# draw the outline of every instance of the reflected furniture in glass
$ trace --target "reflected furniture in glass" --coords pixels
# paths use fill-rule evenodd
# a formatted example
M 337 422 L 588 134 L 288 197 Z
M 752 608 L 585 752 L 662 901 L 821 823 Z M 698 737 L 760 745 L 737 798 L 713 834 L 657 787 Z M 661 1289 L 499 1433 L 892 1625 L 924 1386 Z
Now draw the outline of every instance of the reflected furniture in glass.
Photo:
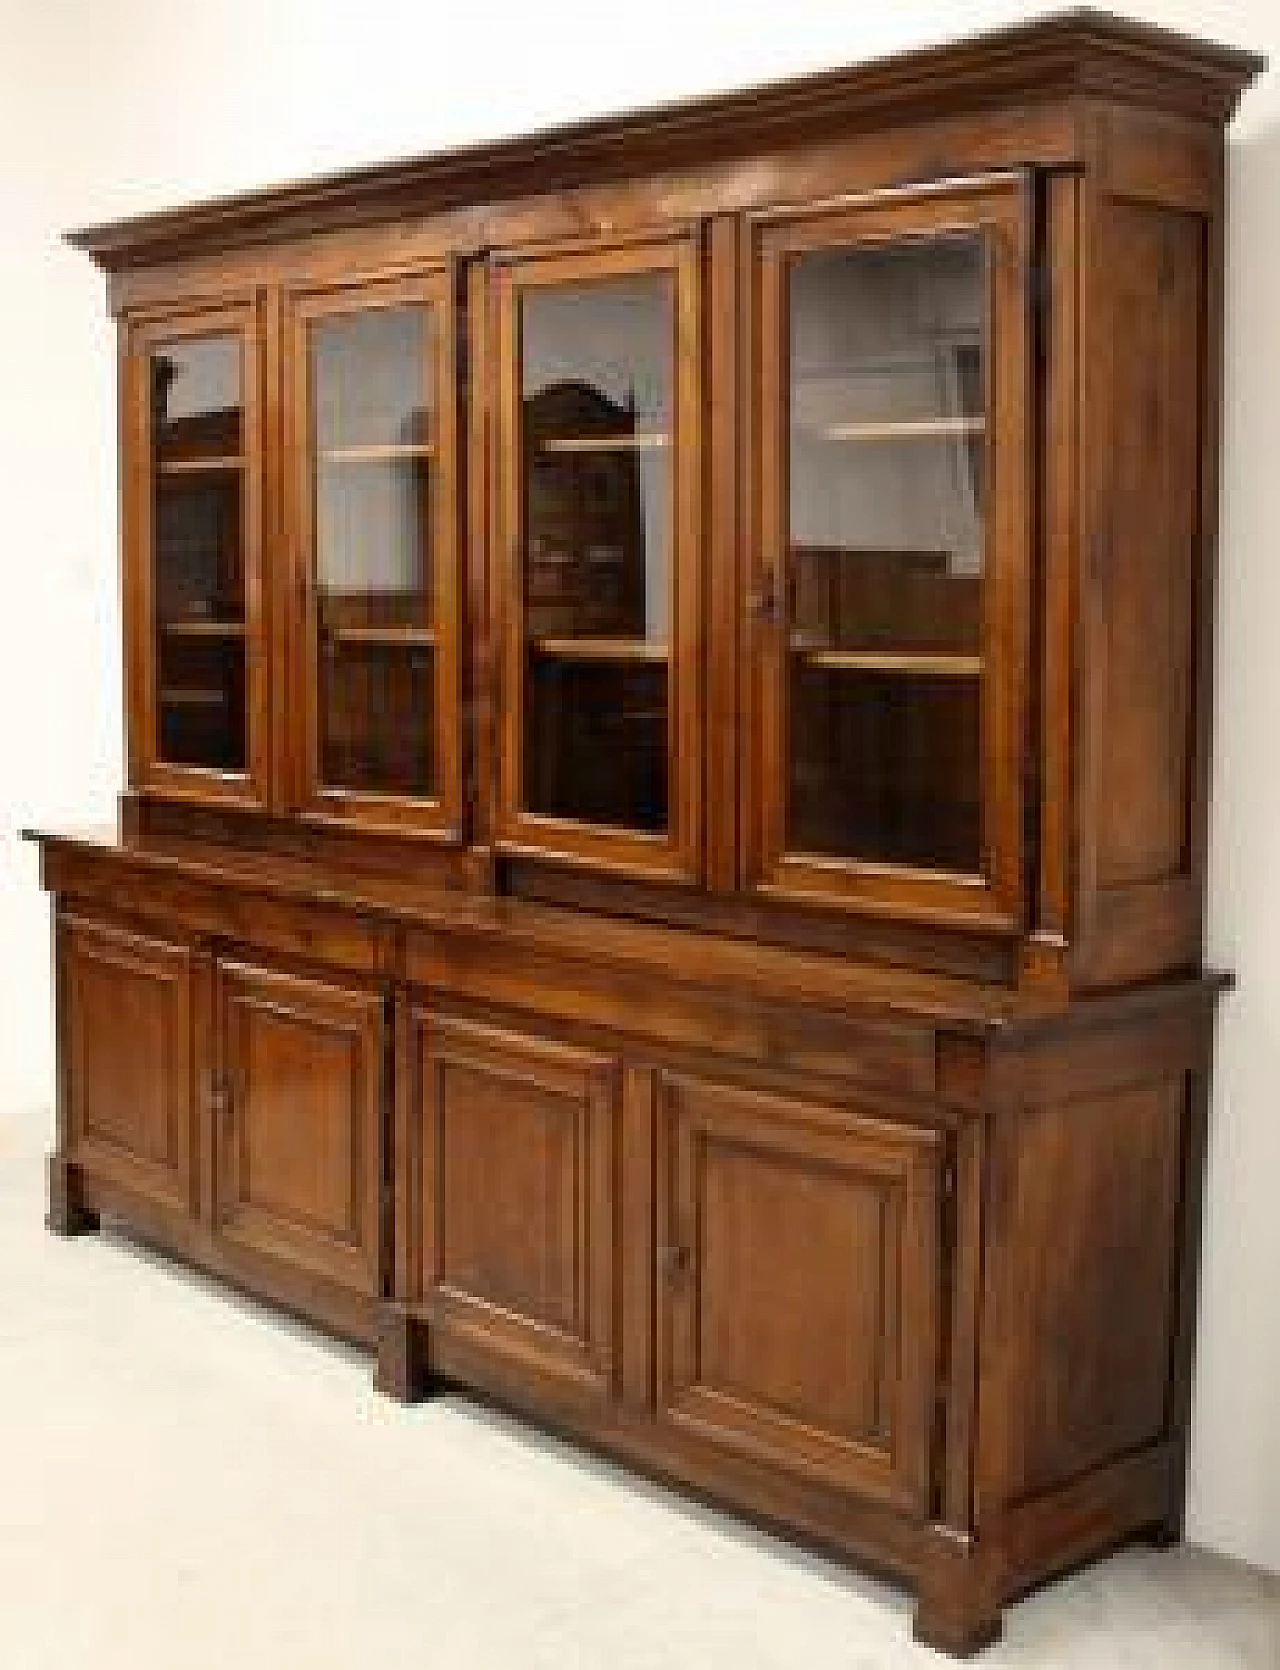
M 54 907 L 58 1082 L 49 1225 L 76 1234 L 109 1214 L 166 1249 L 376 1350 L 378 1384 L 404 1400 L 446 1383 L 473 1387 L 629 1462 L 897 1576 L 917 1593 L 916 1634 L 957 1654 L 995 1638 L 1004 1606 L 1028 1587 L 1130 1537 L 1175 1541 L 1181 1532 L 1213 1009 L 1226 981 L 1203 964 L 1227 118 L 1259 64 L 1247 54 L 1081 13 L 893 61 L 97 228 L 72 238 L 106 269 L 121 342 L 122 550 L 129 781 L 115 830 L 36 834 Z

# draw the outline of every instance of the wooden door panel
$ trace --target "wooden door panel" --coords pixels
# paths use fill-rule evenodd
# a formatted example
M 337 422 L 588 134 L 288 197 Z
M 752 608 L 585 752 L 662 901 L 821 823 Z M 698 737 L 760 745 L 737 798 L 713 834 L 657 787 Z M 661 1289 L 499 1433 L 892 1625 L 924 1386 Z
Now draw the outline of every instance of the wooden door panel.
M 942 1138 L 936 1132 L 697 1080 L 664 1079 L 659 1130 L 659 1399 L 661 1419 L 724 1446 L 834 1486 L 877 1495 L 909 1510 L 923 1510 L 927 1500 L 938 1319 L 938 1180 Z
M 384 1015 L 379 994 L 227 961 L 219 965 L 219 1091 L 217 1227 L 221 1235 L 255 1250 L 299 1262 L 332 1279 L 374 1293 L 380 1270 L 380 1140 Z
M 65 1084 L 70 1154 L 111 1178 L 169 1204 L 195 1211 L 192 1128 L 191 993 L 192 973 L 190 948 L 102 924 L 73 919 L 64 922 L 59 938 Z
M 413 1295 L 443 1332 L 573 1394 L 595 1400 L 610 1395 L 615 1377 L 615 1293 L 620 1253 L 615 1174 L 619 1135 L 619 1072 L 613 1059 L 561 1043 L 463 1019 L 418 1011 L 411 1027 L 418 1154 L 419 1229 L 411 1258 Z

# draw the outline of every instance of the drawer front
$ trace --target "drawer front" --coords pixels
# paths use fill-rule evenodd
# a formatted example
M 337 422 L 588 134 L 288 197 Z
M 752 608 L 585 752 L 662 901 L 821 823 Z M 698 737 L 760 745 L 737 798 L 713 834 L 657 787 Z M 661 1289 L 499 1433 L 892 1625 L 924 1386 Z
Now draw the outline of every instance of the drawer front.
M 856 996 L 848 990 L 804 985 L 792 964 L 789 984 L 765 990 L 771 962 L 791 960 L 758 945 L 639 928 L 587 918 L 557 923 L 555 938 L 542 943 L 512 942 L 499 934 L 409 933 L 406 952 L 408 979 L 460 1003 L 476 1002 L 525 1012 L 534 1026 L 571 1020 L 642 1042 L 643 1051 L 711 1051 L 740 1062 L 928 1099 L 936 1089 L 936 1042 L 933 1024 L 860 1013 Z M 642 957 L 635 950 L 634 934 L 648 941 Z
M 939 1319 L 939 1226 L 942 1137 L 933 1130 L 860 1116 L 838 1108 L 680 1076 L 666 1076 L 660 1088 L 658 1142 L 658 1416 L 661 1421 L 706 1441 L 832 1487 L 870 1495 L 914 1513 L 927 1510 Z
M 412 1175 L 402 1264 L 407 1297 L 427 1313 L 445 1352 L 456 1345 L 469 1362 L 484 1360 L 555 1393 L 594 1403 L 611 1396 L 615 1378 L 615 1299 L 620 1240 L 616 1193 L 621 1075 L 613 1058 L 521 1031 L 416 1008 L 408 1018 L 402 1125 Z
M 378 1291 L 381 1260 L 381 1144 L 384 1002 L 378 993 L 225 959 L 217 965 L 217 1067 L 214 1128 L 217 1234 L 249 1251 L 274 1257 L 370 1295 Z
M 195 1211 L 192 1127 L 192 953 L 186 945 L 66 915 L 59 922 L 58 957 L 61 1093 L 67 1152 L 103 1176 L 169 1206 Z

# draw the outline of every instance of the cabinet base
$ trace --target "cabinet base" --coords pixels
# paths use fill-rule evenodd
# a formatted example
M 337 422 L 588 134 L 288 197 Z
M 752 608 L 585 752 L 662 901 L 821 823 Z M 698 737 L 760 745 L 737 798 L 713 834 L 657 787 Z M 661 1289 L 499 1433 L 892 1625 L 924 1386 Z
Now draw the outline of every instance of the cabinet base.
M 374 1384 L 379 1393 L 405 1405 L 421 1401 L 434 1389 L 429 1366 L 429 1354 L 425 1327 L 402 1307 L 388 1304 L 380 1309 L 378 1324 Z
M 69 1238 L 97 1232 L 100 1226 L 99 1213 L 85 1204 L 81 1176 L 78 1170 L 59 1154 L 49 1156 L 47 1172 L 48 1200 L 45 1225 L 52 1234 Z
M 940 1526 L 931 1531 L 923 1559 L 912 1631 L 916 1640 L 952 1657 L 973 1656 L 1000 1639 L 1003 1629 L 1002 1596 L 991 1560 L 985 1558 L 972 1539 Z

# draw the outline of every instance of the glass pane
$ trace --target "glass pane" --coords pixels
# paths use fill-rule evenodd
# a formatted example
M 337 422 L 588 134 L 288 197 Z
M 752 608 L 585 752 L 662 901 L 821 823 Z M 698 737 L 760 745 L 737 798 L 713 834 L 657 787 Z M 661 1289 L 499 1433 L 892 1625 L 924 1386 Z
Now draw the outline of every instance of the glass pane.
M 152 349 L 149 364 L 153 461 L 153 545 L 159 754 L 168 762 L 233 771 L 246 768 L 244 482 L 241 344 L 238 335 L 221 335 L 172 342 Z
M 435 634 L 433 616 L 432 543 L 433 443 L 429 308 L 411 305 L 341 315 L 313 324 L 309 335 L 314 444 L 314 559 L 318 601 L 320 757 L 321 780 L 333 787 L 427 797 L 434 793 Z
M 906 243 L 824 250 L 797 257 L 789 268 L 789 507 L 788 576 L 790 761 L 789 844 L 793 850 L 974 873 L 980 869 L 980 711 L 985 419 L 985 256 L 980 238 L 959 236 Z
M 667 274 L 644 274 L 524 292 L 521 304 L 522 455 L 524 468 L 525 806 L 534 813 L 648 831 L 664 830 L 668 819 L 667 653 L 672 525 L 674 334 L 672 279 Z

